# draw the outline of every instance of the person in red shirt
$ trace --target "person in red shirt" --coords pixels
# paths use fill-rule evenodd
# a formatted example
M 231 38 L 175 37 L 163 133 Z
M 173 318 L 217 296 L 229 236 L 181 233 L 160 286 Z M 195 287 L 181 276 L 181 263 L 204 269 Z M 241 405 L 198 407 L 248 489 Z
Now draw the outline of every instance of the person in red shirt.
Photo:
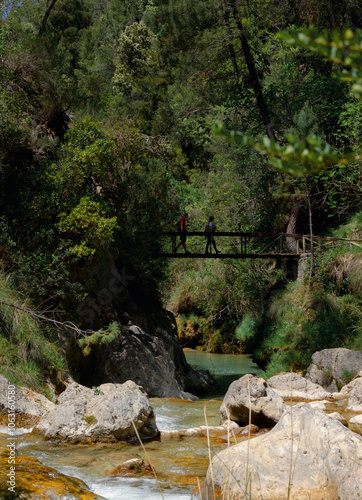
M 188 220 L 188 214 L 186 211 L 183 216 L 180 220 L 178 224 L 178 228 L 180 239 L 180 241 L 176 248 L 176 253 L 178 248 L 182 245 L 184 249 L 185 253 L 190 254 L 188 253 L 192 253 L 186 249 L 187 230 L 187 226 L 186 224 Z

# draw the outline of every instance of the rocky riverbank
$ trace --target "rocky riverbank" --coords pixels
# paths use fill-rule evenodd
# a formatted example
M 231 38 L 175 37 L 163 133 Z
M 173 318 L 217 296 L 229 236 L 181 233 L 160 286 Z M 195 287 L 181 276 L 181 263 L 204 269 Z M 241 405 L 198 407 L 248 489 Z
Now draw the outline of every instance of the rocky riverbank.
M 362 455 L 361 420 L 362 408 L 362 370 L 336 393 L 296 373 L 280 373 L 267 381 L 254 375 L 245 375 L 231 384 L 220 407 L 220 425 L 205 425 L 167 430 L 157 428 L 152 405 L 142 388 L 130 381 L 123 384 L 105 384 L 91 389 L 72 382 L 60 396 L 56 404 L 44 400 L 42 396 L 26 389 L 16 389 L 17 409 L 17 422 L 27 417 L 36 424 L 34 432 L 42 433 L 43 439 L 59 443 L 68 443 L 73 447 L 75 443 L 92 444 L 123 442 L 135 440 L 134 423 L 142 440 L 157 440 L 157 448 L 164 446 L 178 447 L 193 442 L 192 446 L 206 448 L 210 439 L 212 449 L 223 450 L 213 460 L 201 490 L 203 499 L 215 494 L 215 498 L 222 498 L 220 491 L 230 491 L 237 499 L 241 490 L 252 486 L 252 498 L 284 499 L 289 487 L 294 499 L 309 493 L 311 499 L 327 498 L 331 500 L 343 499 L 354 500 L 362 497 L 360 486 Z M 148 463 L 140 463 L 140 455 L 130 453 L 123 460 L 115 463 L 107 472 L 113 476 L 128 476 L 151 473 Z M 330 350 L 327 354 L 333 359 L 342 355 L 353 356 L 350 351 Z M 1 392 L 0 407 L 6 412 L 6 401 Z M 246 476 L 244 468 L 248 456 L 248 483 L 243 482 Z M 3 389 L 10 382 L 0 377 L 0 384 Z M 38 498 L 33 491 L 23 498 Z M 194 403 L 185 401 L 181 404 L 191 407 Z M 200 489 L 192 495 L 198 499 Z M 271 492 L 269 497 L 265 497 L 265 491 Z M 80 494 L 73 498 L 86 498 Z M 162 476 L 162 468 L 156 471 Z M 20 475 L 26 477 L 24 470 Z
M 310 367 L 308 379 L 294 373 L 282 373 L 266 381 L 248 374 L 232 383 L 225 397 L 220 410 L 222 420 L 244 424 L 249 416 L 249 422 L 276 425 L 268 433 L 230 447 L 213 458 L 202 487 L 194 491 L 192 499 L 221 499 L 228 495 L 236 500 L 248 497 L 258 500 L 272 500 L 309 498 L 317 500 L 360 500 L 362 496 L 362 439 L 361 435 L 362 385 L 361 354 L 343 349 L 333 349 L 315 354 L 313 361 L 323 359 L 325 363 Z M 337 412 L 328 412 L 328 406 L 334 406 L 337 400 L 350 415 L 349 423 Z M 332 390 L 339 387 L 348 367 L 353 367 L 354 378 L 338 392 Z M 326 387 L 310 381 L 318 369 L 318 378 Z M 299 399 L 307 402 L 291 404 Z M 328 377 L 322 376 L 328 369 Z

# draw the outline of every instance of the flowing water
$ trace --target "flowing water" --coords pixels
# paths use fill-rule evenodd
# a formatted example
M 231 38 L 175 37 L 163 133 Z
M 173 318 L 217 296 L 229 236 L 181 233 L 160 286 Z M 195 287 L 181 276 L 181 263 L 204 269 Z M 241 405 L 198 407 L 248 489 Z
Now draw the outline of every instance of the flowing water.
M 148 462 L 142 447 L 125 443 L 89 445 L 57 445 L 44 442 L 39 436 L 29 433 L 29 429 L 23 429 L 17 439 L 17 452 L 22 455 L 34 457 L 47 466 L 52 467 L 67 475 L 77 477 L 83 480 L 91 490 L 109 500 L 153 500 L 162 498 L 156 481 L 152 475 L 142 475 L 135 477 L 106 476 L 107 473 L 129 459 L 139 457 Z M 201 400 L 193 402 L 164 398 L 152 398 L 151 403 L 155 411 L 157 425 L 160 430 L 175 430 L 205 425 L 205 413 L 208 425 L 218 425 L 220 404 L 229 384 L 234 380 L 246 373 L 260 373 L 261 371 L 247 355 L 222 355 L 191 351 L 185 351 L 187 359 L 191 365 L 208 370 L 214 377 L 217 383 L 211 389 L 210 393 Z M 158 441 L 147 443 L 145 447 L 157 474 L 164 500 L 189 500 L 191 492 L 197 482 L 196 476 L 202 477 L 206 472 L 209 461 L 209 452 L 205 438 L 183 438 L 182 440 Z M 224 448 L 226 444 L 219 440 L 212 440 L 211 447 L 213 454 Z M 6 443 L 5 429 L 0 428 L 0 446 Z

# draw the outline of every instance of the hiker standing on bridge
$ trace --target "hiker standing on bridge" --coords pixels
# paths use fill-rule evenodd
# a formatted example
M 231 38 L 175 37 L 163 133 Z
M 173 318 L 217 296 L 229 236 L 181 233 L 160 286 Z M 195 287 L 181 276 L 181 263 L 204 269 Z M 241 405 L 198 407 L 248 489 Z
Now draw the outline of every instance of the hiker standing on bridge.
M 177 224 L 177 229 L 179 233 L 180 241 L 175 250 L 176 254 L 177 253 L 177 249 L 182 245 L 186 254 L 192 253 L 186 249 L 187 229 L 187 227 L 186 223 L 188 220 L 188 214 L 186 211 L 183 216 Z
M 221 252 L 216 248 L 216 244 L 214 239 L 214 235 L 216 230 L 216 226 L 214 222 L 214 216 L 210 216 L 206 226 L 205 229 L 205 238 L 207 239 L 207 243 L 206 247 L 205 254 L 212 253 L 211 250 L 211 246 L 212 244 L 217 254 Z

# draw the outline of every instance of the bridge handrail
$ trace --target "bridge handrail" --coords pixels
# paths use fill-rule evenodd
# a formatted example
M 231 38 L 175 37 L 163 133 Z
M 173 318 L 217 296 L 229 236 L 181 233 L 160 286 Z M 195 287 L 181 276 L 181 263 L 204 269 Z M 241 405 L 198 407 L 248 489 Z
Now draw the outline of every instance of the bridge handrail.
M 225 236 L 248 237 L 275 237 L 281 236 L 291 238 L 303 238 L 303 235 L 291 233 L 275 233 L 253 232 L 231 232 L 217 231 L 213 234 L 216 236 Z M 187 236 L 204 236 L 210 233 L 203 231 L 186 231 Z M 162 233 L 165 236 L 179 236 L 181 233 L 177 231 L 167 231 Z

